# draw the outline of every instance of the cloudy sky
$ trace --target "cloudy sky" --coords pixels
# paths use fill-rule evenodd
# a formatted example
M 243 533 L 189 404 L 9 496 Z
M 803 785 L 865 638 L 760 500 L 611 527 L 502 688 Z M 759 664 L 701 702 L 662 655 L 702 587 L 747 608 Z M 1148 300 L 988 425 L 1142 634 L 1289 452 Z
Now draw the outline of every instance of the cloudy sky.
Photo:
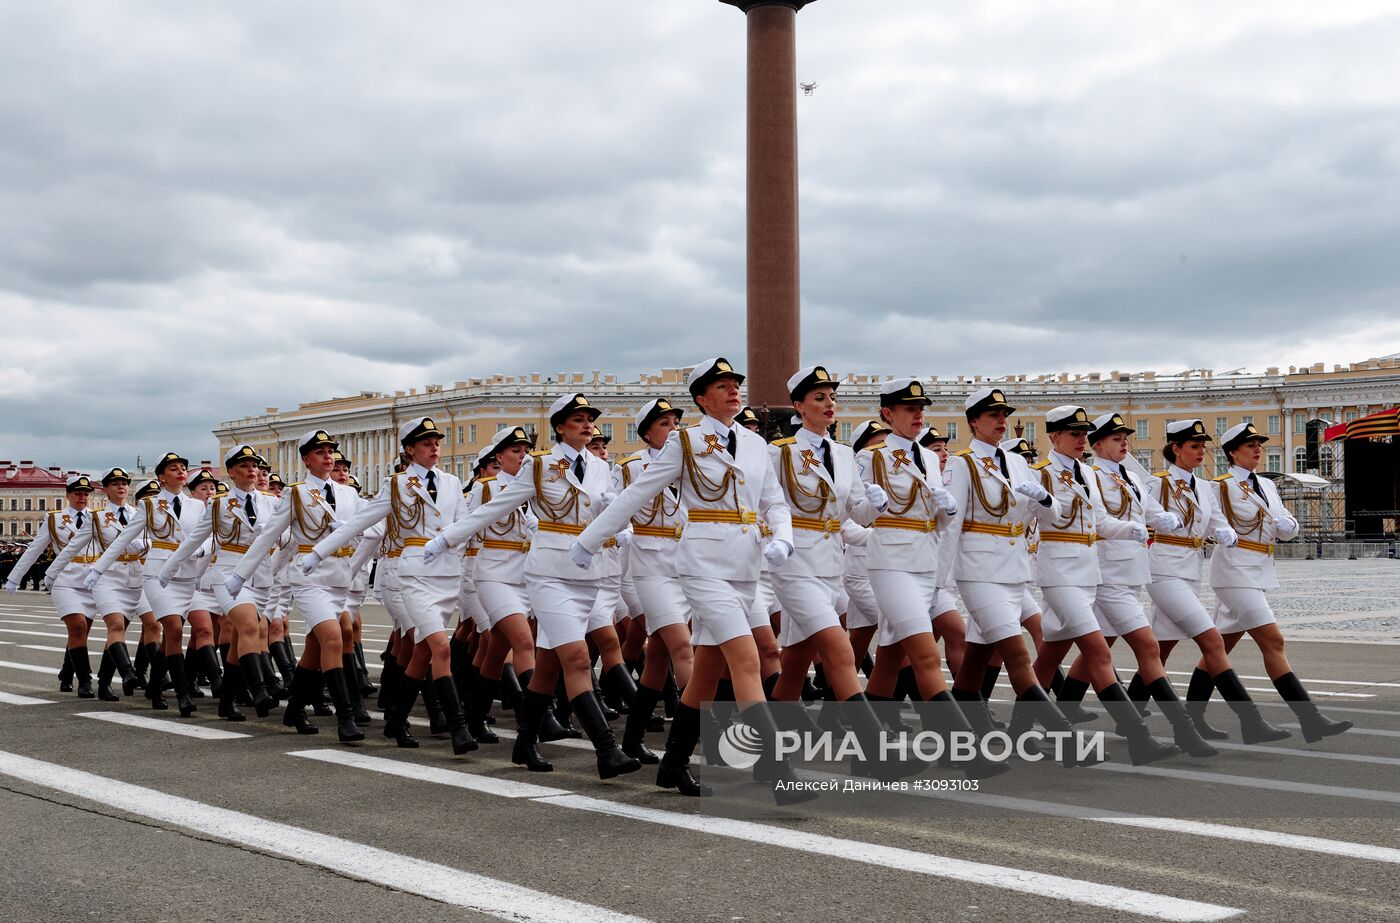
M 499 373 L 599 369 L 622 376 L 744 351 L 744 17 L 714 0 L 556 0 L 534 3 L 43 3 L 0 0 L 0 457 L 91 468 L 177 447 L 200 458 L 213 453 L 212 426 L 273 405 Z M 1243 2 L 820 0 L 799 15 L 799 77 L 820 87 L 799 101 L 805 359 L 843 371 L 939 374 L 1252 367 L 1355 360 L 1400 351 L 1400 9 L 1393 0 Z

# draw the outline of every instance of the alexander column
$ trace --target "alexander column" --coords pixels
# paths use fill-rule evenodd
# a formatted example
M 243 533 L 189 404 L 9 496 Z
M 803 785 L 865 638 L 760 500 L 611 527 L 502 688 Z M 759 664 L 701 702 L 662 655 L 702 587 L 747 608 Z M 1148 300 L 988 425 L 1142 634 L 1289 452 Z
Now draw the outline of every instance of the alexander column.
M 786 421 L 789 407 L 786 379 L 800 367 L 800 299 L 796 102 L 796 13 L 813 0 L 720 0 L 741 9 L 747 17 L 747 378 L 749 404 L 759 411 L 765 405 L 783 411 L 774 417 Z

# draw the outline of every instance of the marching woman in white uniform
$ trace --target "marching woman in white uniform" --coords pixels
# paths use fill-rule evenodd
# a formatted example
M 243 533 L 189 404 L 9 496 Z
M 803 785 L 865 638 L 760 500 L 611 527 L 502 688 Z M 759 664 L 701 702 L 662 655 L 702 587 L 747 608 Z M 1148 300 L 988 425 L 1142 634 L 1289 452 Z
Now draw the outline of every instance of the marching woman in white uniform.
M 148 647 L 151 674 L 147 684 L 147 694 L 155 710 L 169 708 L 161 692 L 167 670 L 176 692 L 177 706 L 182 717 L 192 715 L 196 708 L 188 695 L 183 639 L 183 624 L 194 597 L 198 572 L 197 562 L 187 560 L 163 587 L 158 578 L 165 561 L 174 554 L 187 533 L 197 525 L 204 511 L 203 504 L 181 494 L 188 477 L 188 460 L 173 452 L 166 452 L 154 468 L 161 487 L 159 493 L 140 502 L 130 525 L 115 538 L 84 579 L 87 586 L 93 587 L 108 570 L 120 563 L 129 546 L 138 539 L 145 539 L 148 544 L 143 572 L 144 590 L 161 630 L 160 644 Z
M 627 620 L 628 609 L 623 590 L 626 555 L 632 540 L 630 525 L 615 536 L 614 540 L 606 543 L 600 555 L 602 569 L 599 584 L 588 626 L 587 641 L 601 663 L 601 679 L 598 685 L 605 705 L 605 714 L 615 707 L 618 713 L 628 713 L 636 695 L 636 684 L 623 659 L 617 622 Z M 614 494 L 614 466 L 610 463 L 607 446 L 611 439 L 596 429 L 586 446 L 587 451 L 606 465 L 609 479 L 609 492 Z
M 1295 539 L 1300 525 L 1283 504 L 1272 481 L 1257 474 L 1267 439 L 1249 422 L 1229 429 L 1221 438 L 1222 447 L 1230 461 L 1230 470 L 1212 483 L 1216 501 L 1238 541 L 1216 549 L 1211 558 L 1210 584 L 1217 598 L 1216 622 L 1229 653 L 1247 632 L 1260 649 L 1265 668 L 1276 689 L 1298 718 L 1305 741 L 1312 742 L 1344 732 L 1354 725 L 1349 721 L 1336 721 L 1323 717 L 1292 669 L 1285 652 L 1284 639 L 1265 592 L 1279 587 L 1274 564 L 1275 542 Z
M 1199 734 L 1208 741 L 1229 737 L 1206 722 L 1205 709 L 1213 687 L 1218 687 L 1240 720 L 1242 740 L 1251 744 L 1282 740 L 1291 734 L 1266 722 L 1232 668 L 1222 636 L 1198 597 L 1206 541 L 1213 541 L 1221 548 L 1238 540 L 1213 499 L 1214 491 L 1192 473 L 1205 461 L 1207 444 L 1211 439 L 1200 419 L 1189 419 L 1168 423 L 1163 455 L 1169 467 L 1150 478 L 1145 490 L 1165 509 L 1176 514 L 1181 526 L 1175 529 L 1156 528 L 1149 552 L 1151 580 L 1147 590 L 1153 603 L 1152 626 L 1163 665 L 1179 641 L 1191 638 L 1201 651 L 1202 663 L 1192 674 L 1188 687 L 1186 706 Z
M 91 559 L 73 558 L 73 562 L 60 569 L 51 564 L 44 583 L 51 586 L 52 601 L 67 631 L 66 659 L 78 682 L 77 694 L 81 698 L 93 698 L 91 667 L 87 644 L 90 627 L 98 612 L 91 585 L 85 582 L 85 565 L 91 563 Z M 17 582 L 48 548 L 58 557 L 74 539 L 86 544 L 92 514 L 86 511 L 93 487 L 89 477 L 80 475 L 70 478 L 66 484 L 66 508 L 49 512 L 44 518 L 36 536 L 14 567 L 5 589 L 13 594 L 18 588 Z
M 745 379 L 726 359 L 716 358 L 698 364 L 687 379 L 690 393 L 704 415 L 699 424 L 675 432 L 638 478 L 580 536 L 571 553 L 585 567 L 605 542 L 676 482 L 687 521 L 675 554 L 676 570 L 692 614 L 692 632 L 696 648 L 693 674 L 681 697 L 658 771 L 657 784 L 693 797 L 712 793 L 691 775 L 688 762 L 700 737 L 700 707 L 713 700 L 726 666 L 745 722 L 755 728 L 764 742 L 764 754 L 754 766 L 755 779 L 772 782 L 796 782 L 791 766 L 774 758 L 778 727 L 765 700 L 758 649 L 748 620 L 763 560 L 780 567 L 793 551 L 791 519 L 762 437 L 734 422 L 741 409 L 740 386 Z M 779 804 L 809 800 L 817 795 L 779 784 L 773 791 Z M 774 536 L 764 541 L 758 529 L 758 516 L 765 519 Z
M 186 561 L 212 540 L 213 546 L 208 582 L 224 618 L 225 642 L 230 645 L 223 682 L 231 689 L 220 689 L 219 716 L 234 721 L 244 720 L 233 700 L 240 691 L 247 691 L 259 717 L 266 717 L 276 703 L 268 689 L 275 681 L 267 672 L 259 634 L 260 612 L 267 604 L 272 588 L 274 544 L 263 553 L 251 575 L 235 595 L 225 585 L 259 536 L 259 523 L 273 523 L 277 504 L 256 490 L 258 461 L 257 453 L 249 444 L 234 447 L 223 459 L 229 482 L 228 493 L 212 497 L 200 522 L 188 533 L 177 551 L 163 564 L 158 578 L 166 585 Z M 198 649 L 201 656 L 214 659 L 212 646 Z M 217 668 L 210 664 L 205 671 Z
M 289 572 L 294 604 L 303 616 L 306 638 L 282 722 L 302 734 L 316 734 L 319 729 L 304 716 L 305 705 L 320 701 L 323 681 L 335 705 L 340 743 L 351 743 L 365 739 L 355 717 L 359 700 L 345 669 L 345 653 L 352 648 L 352 623 L 344 605 L 351 580 L 349 565 L 350 553 L 332 553 L 324 560 L 313 560 L 314 543 L 330 534 L 340 521 L 337 511 L 354 509 L 352 493 L 330 479 L 336 442 L 322 429 L 303 434 L 297 445 L 307 474 L 304 479 L 286 487 L 281 503 L 260 521 L 256 538 L 225 581 L 225 592 L 236 599 L 289 529 L 291 541 L 278 557 L 295 557 Z M 272 566 L 275 572 L 281 561 L 274 557 Z
M 555 400 L 550 409 L 550 424 L 556 440 L 554 449 L 532 452 L 510 485 L 431 542 L 425 553 L 437 557 L 528 502 L 539 522 L 523 566 L 529 602 L 538 624 L 536 667 L 523 696 L 519 734 L 512 760 L 534 771 L 549 771 L 553 767 L 538 754 L 535 744 L 561 673 L 570 703 L 594 746 L 599 776 L 605 779 L 638 770 L 641 763 L 622 752 L 604 716 L 601 701 L 595 694 L 586 636 L 598 588 L 600 561 L 588 561 L 582 572 L 571 558 L 570 548 L 611 498 L 607 465 L 585 449 L 600 413 L 581 393 L 568 393 Z
M 835 416 L 837 384 L 823 366 L 801 369 L 788 380 L 790 397 L 803 425 L 793 437 L 777 440 L 770 447 L 770 456 L 792 516 L 795 550 L 786 562 L 772 571 L 773 587 L 782 608 L 782 672 L 772 698 L 792 702 L 799 700 L 809 664 L 820 657 L 831 700 L 846 703 L 844 711 L 860 740 L 866 759 L 855 771 L 891 779 L 923 767 L 915 762 L 874 762 L 882 727 L 860 684 L 851 647 L 840 620 L 844 603 L 841 528 L 847 518 L 862 526 L 870 526 L 889 506 L 885 491 L 878 484 L 861 482 L 853 450 L 826 437 Z
M 185 652 L 187 692 L 191 698 L 202 698 L 203 694 L 199 687 L 198 680 L 201 674 L 206 676 L 215 695 L 219 694 L 221 677 L 214 646 L 216 622 L 222 617 L 222 610 L 209 585 L 209 569 L 214 551 L 206 535 L 197 546 L 193 559 L 196 567 L 195 588 L 186 617 L 190 636 Z M 187 478 L 186 491 L 191 500 L 201 505 L 201 513 L 207 508 L 212 497 L 224 487 L 207 468 L 199 468 Z
M 1114 672 L 1111 654 L 1093 609 L 1102 579 L 1099 558 L 1093 546 L 1099 540 L 1121 540 L 1146 545 L 1148 531 L 1144 524 L 1109 517 L 1092 470 L 1080 460 L 1088 446 L 1088 435 L 1093 426 L 1082 407 L 1064 405 L 1046 412 L 1046 429 L 1053 447 L 1047 458 L 1031 468 L 1040 475 L 1042 488 L 1056 501 L 1055 508 L 1037 506 L 1041 547 L 1035 558 L 1036 580 L 1045 599 L 1044 640 L 1033 665 L 1042 687 L 1047 685 L 1071 647 L 1077 647 L 1095 692 L 1129 744 L 1130 759 L 1136 766 L 1179 754 L 1177 747 L 1155 740 Z M 1013 719 L 1012 738 L 1020 725 Z
M 677 481 L 667 485 L 630 520 L 634 539 L 628 550 L 629 576 L 640 603 L 641 615 L 631 620 L 630 631 L 645 635 L 645 658 L 637 684 L 636 698 L 627 717 L 622 744 L 623 751 L 649 765 L 660 760 L 643 742 L 657 702 L 664 696 L 668 676 L 673 670 L 676 685 L 682 690 L 689 683 L 694 662 L 689 624 L 691 612 L 676 570 L 676 556 L 685 522 Z M 678 430 L 684 412 L 662 397 L 646 403 L 635 416 L 637 434 L 647 447 L 637 454 L 620 460 L 615 470 L 613 488 L 620 496 L 659 458 L 672 433 Z
M 1218 755 L 1218 751 L 1202 739 L 1167 677 L 1159 655 L 1159 646 L 1141 602 L 1141 588 L 1151 582 L 1149 549 L 1134 539 L 1100 539 L 1096 542 L 1101 578 L 1092 608 L 1108 645 L 1122 637 L 1129 645 L 1139 666 L 1127 691 L 1134 701 L 1149 695 L 1157 701 L 1174 729 L 1174 743 L 1186 754 L 1199 758 Z M 1129 451 L 1128 434 L 1134 432 L 1119 413 L 1107 413 L 1093 420 L 1089 440 L 1096 459 L 1089 468 L 1108 517 L 1165 531 L 1178 530 L 1185 524 L 1176 513 L 1167 511 L 1134 472 L 1123 463 Z M 1089 675 L 1081 655 L 1070 668 L 1058 694 L 1061 702 L 1081 701 L 1089 685 Z
M 131 696 L 136 688 L 136 677 L 125 643 L 126 626 L 149 610 L 142 588 L 141 554 L 129 552 L 92 590 L 96 612 L 102 616 L 107 632 L 106 643 L 98 672 L 97 698 L 104 701 L 116 701 L 120 698 L 110 689 L 114 675 L 121 677 L 124 695 Z M 131 478 L 122 468 L 108 469 L 101 479 L 101 489 L 109 501 L 105 509 L 89 514 L 86 531 L 69 542 L 50 566 L 49 574 L 61 574 L 70 563 L 81 556 L 90 562 L 96 560 L 110 542 L 131 520 L 136 510 L 127 504 Z
M 526 559 L 538 520 L 525 504 L 506 510 L 479 532 L 480 551 L 476 557 L 475 574 L 476 595 L 487 621 L 480 634 L 478 667 L 473 677 L 470 699 L 475 719 L 484 726 L 485 718 L 502 685 L 508 655 L 521 687 L 529 686 L 536 664 L 535 643 L 529 620 L 530 607 L 525 576 Z M 468 509 L 474 511 L 494 499 L 520 475 L 534 443 L 523 426 L 510 426 L 497 431 L 481 459 L 482 467 L 497 471 L 477 478 L 470 491 Z M 549 733 L 543 739 L 559 739 Z
M 441 709 L 441 719 L 451 738 L 453 753 L 458 756 L 479 748 L 468 730 L 463 706 L 451 672 L 450 625 L 457 603 L 460 563 L 454 559 L 434 560 L 422 550 L 448 526 L 466 514 L 461 480 L 437 467 L 444 435 L 429 416 L 411 419 L 400 427 L 400 444 L 411 460 L 405 471 L 387 478 L 377 497 L 364 505 L 350 519 L 316 544 L 301 566 L 305 572 L 335 554 L 348 554 L 355 540 L 373 525 L 388 521 L 404 545 L 398 571 L 399 589 L 414 644 L 412 656 L 399 683 L 391 709 L 385 716 L 386 725 L 406 731 L 411 711 L 419 694 L 425 691 L 425 707 L 432 712 Z M 344 647 L 353 663 L 353 625 Z

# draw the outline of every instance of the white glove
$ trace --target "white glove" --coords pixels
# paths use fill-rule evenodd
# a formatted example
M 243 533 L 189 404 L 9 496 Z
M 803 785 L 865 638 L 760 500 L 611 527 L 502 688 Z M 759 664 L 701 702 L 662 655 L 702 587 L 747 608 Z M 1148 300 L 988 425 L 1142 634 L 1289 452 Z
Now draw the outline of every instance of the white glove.
M 1181 530 L 1185 525 L 1181 518 L 1177 513 L 1170 511 L 1164 511 L 1153 515 L 1151 526 L 1156 530 L 1172 532 Z
M 1023 481 L 1015 486 L 1015 491 L 1019 494 L 1034 502 L 1042 502 L 1049 498 L 1049 493 L 1039 484 L 1028 481 Z
M 424 548 L 423 559 L 424 564 L 430 564 L 438 556 L 446 552 L 449 547 L 444 535 L 439 535 L 428 542 Z
M 17 583 L 13 581 L 7 581 L 4 588 L 6 593 L 13 594 L 17 593 L 19 587 Z
M 224 585 L 230 596 L 236 598 L 243 587 L 245 582 L 244 578 L 235 574 L 231 574 L 224 583 Z
M 302 570 L 304 575 L 310 575 L 322 561 L 321 555 L 313 551 L 304 556 L 302 564 Z
M 1213 530 L 1212 537 L 1216 544 L 1228 547 L 1232 547 L 1236 545 L 1238 541 L 1238 536 L 1233 529 L 1226 527 L 1220 527 Z
M 99 580 L 102 574 L 95 569 L 89 569 L 83 578 L 83 584 L 86 590 L 91 591 Z
M 1131 540 L 1140 543 L 1145 543 L 1148 538 L 1148 531 L 1146 526 L 1135 522 L 1131 522 L 1129 532 Z
M 933 498 L 939 510 L 949 516 L 953 516 L 957 514 L 958 508 L 956 501 L 950 492 L 940 487 L 935 486 L 932 491 Z
M 888 497 L 883 488 L 876 484 L 867 484 L 865 487 L 865 496 L 867 501 L 883 512 L 888 506 Z
M 630 530 L 618 533 L 615 537 L 618 544 L 619 548 L 624 548 L 632 544 L 633 538 L 633 534 Z
M 1279 518 L 1278 529 L 1279 532 L 1290 533 L 1297 533 L 1299 530 L 1299 524 L 1296 519 L 1291 516 L 1286 515 Z
M 533 535 L 538 529 L 539 523 L 539 519 L 534 513 L 527 510 L 524 513 L 523 523 L 524 522 L 525 531 Z
M 770 567 L 775 568 L 781 567 L 792 553 L 793 547 L 785 540 L 773 538 L 769 540 L 764 544 L 762 552 Z
M 158 582 L 162 588 L 167 588 L 172 578 L 167 568 L 163 568 L 158 577 Z
M 46 572 L 41 582 L 42 588 L 46 591 L 51 590 L 53 585 L 53 576 Z
M 617 499 L 618 495 L 613 492 L 610 491 L 603 493 L 600 499 L 600 512 L 604 511 Z
M 588 569 L 591 565 L 594 555 L 586 549 L 578 542 L 574 542 L 570 548 L 570 556 L 572 561 L 581 569 Z

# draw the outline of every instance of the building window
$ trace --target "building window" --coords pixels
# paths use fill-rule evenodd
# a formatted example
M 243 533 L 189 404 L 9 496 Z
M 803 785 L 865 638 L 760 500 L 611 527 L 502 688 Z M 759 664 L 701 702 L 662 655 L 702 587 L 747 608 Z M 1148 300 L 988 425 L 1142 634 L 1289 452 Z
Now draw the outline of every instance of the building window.
M 41 497 L 38 501 L 38 511 L 46 511 L 46 499 Z M 56 509 L 59 507 L 55 507 Z
M 1223 435 L 1229 428 L 1228 419 L 1225 417 L 1216 417 L 1215 426 L 1216 435 L 1219 436 Z
M 9 507 L 11 511 L 18 511 L 18 500 L 15 498 L 11 498 Z
M 1023 438 L 1029 443 L 1034 443 L 1036 439 L 1036 422 L 1032 421 L 1024 424 Z M 952 423 L 951 428 L 954 435 L 949 438 L 955 438 L 956 428 L 956 423 Z
M 1293 430 L 1296 435 L 1306 435 L 1307 419 L 1304 414 L 1295 412 L 1292 416 L 1293 422 Z
M 475 446 L 477 439 L 477 428 L 476 424 L 470 424 L 468 427 L 468 432 L 469 442 Z
M 1218 476 L 1228 473 L 1229 467 L 1229 463 L 1225 453 L 1222 451 L 1217 450 L 1215 454 L 1215 475 Z
M 1265 471 L 1275 473 L 1282 473 L 1282 450 L 1277 448 L 1267 449 L 1265 463 L 1266 464 Z
M 464 427 L 460 425 L 456 427 L 456 441 L 459 446 L 463 443 Z
M 1359 411 L 1346 411 L 1344 417 L 1344 422 L 1351 422 L 1357 420 L 1359 417 Z
M 958 438 L 958 425 L 956 421 L 950 421 L 947 426 L 946 436 L 949 442 L 956 442 Z
M 1241 424 L 1254 424 L 1254 419 L 1253 415 L 1244 415 L 1241 419 Z
M 611 440 L 613 436 L 613 425 L 610 423 L 603 423 L 599 428 L 602 435 L 607 439 Z
M 1138 450 L 1134 452 L 1134 456 L 1138 462 L 1142 467 L 1150 472 L 1153 466 L 1152 450 Z
M 626 441 L 629 443 L 635 443 L 639 441 L 637 429 L 635 423 L 629 423 L 627 426 L 627 430 Z
M 31 498 L 26 498 L 24 502 L 24 509 L 27 511 L 32 511 L 33 507 L 32 504 L 33 502 Z
M 1268 419 L 1268 433 L 1271 435 L 1278 435 L 1281 431 L 1281 417 L 1278 415 L 1270 415 Z
M 456 464 L 456 475 L 460 480 L 463 476 L 463 463 L 459 461 Z
M 1306 447 L 1297 447 L 1294 452 L 1294 473 L 1302 473 L 1306 472 L 1307 453 Z
M 1134 422 L 1136 426 L 1135 437 L 1140 440 L 1148 440 L 1150 437 L 1150 421 L 1147 419 L 1139 419 Z
M 848 422 L 844 422 L 840 424 L 840 441 L 849 444 L 851 438 L 852 424 Z
M 1334 477 L 1335 471 L 1335 462 L 1333 450 L 1331 446 L 1323 446 L 1320 451 L 1320 476 L 1330 479 Z

